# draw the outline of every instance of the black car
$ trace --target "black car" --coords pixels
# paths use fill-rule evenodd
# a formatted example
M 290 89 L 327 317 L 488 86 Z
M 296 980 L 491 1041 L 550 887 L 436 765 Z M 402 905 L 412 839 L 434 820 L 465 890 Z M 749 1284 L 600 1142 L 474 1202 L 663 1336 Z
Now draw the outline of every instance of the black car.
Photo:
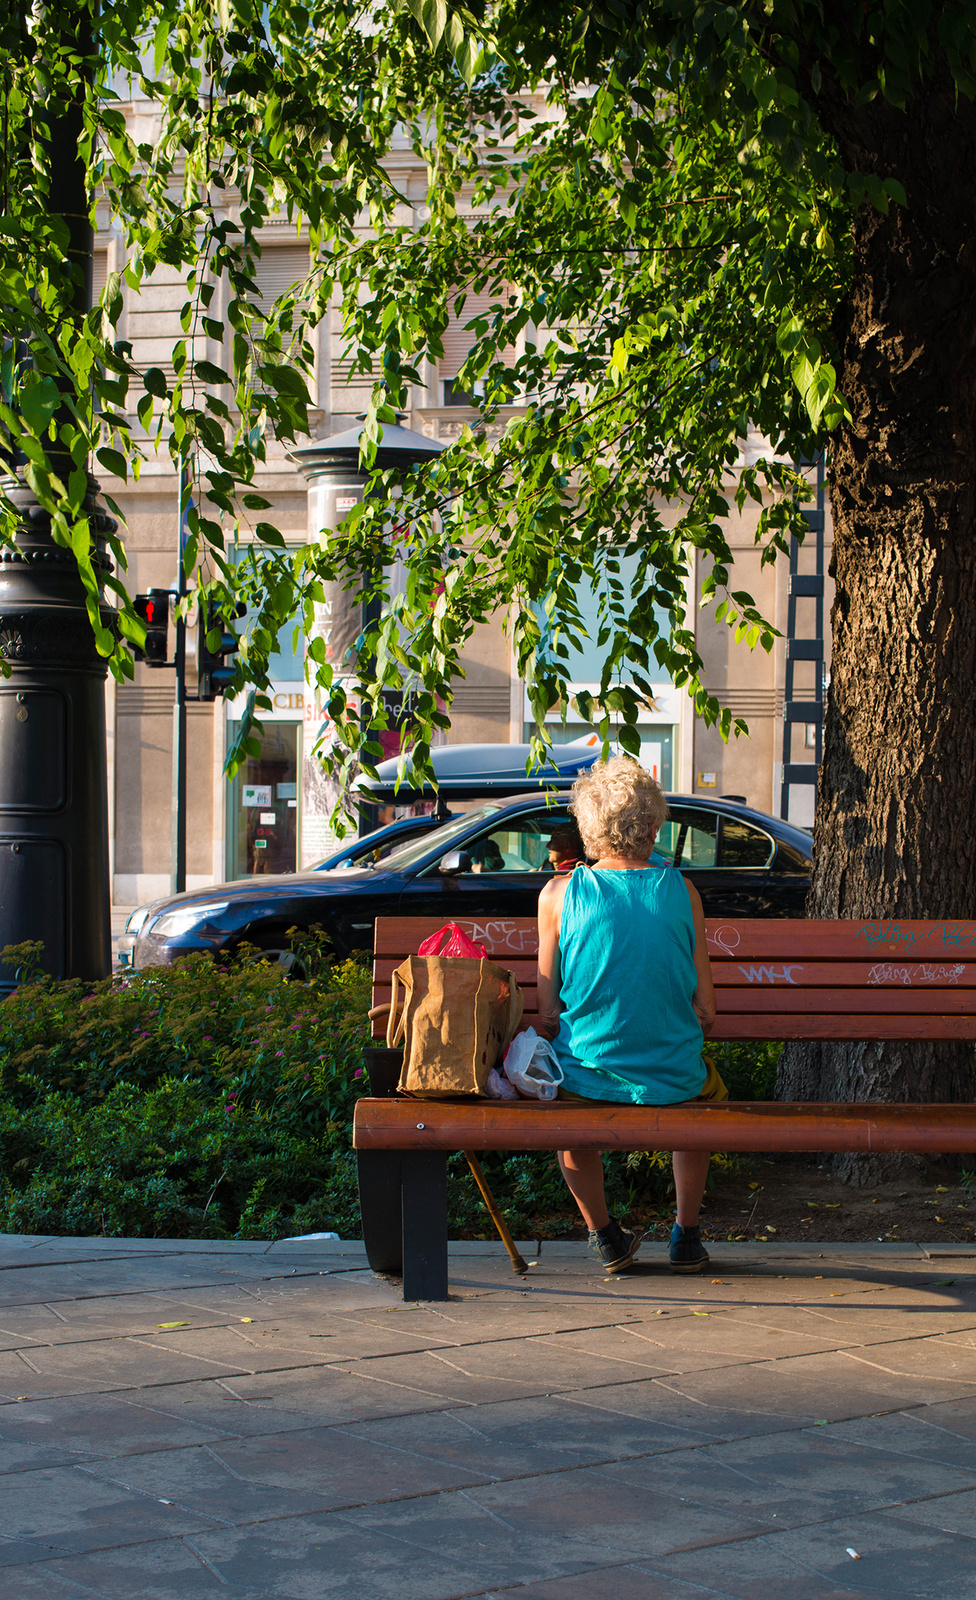
M 538 793 L 509 802 L 494 801 L 451 819 L 377 863 L 325 874 L 312 872 L 227 883 L 162 899 L 131 914 L 119 953 L 133 967 L 165 963 L 192 951 L 218 952 L 248 941 L 271 953 L 286 949 L 288 928 L 320 923 L 340 955 L 371 947 L 376 916 L 413 915 L 449 920 L 461 917 L 478 922 L 535 915 L 539 892 L 550 870 L 547 845 L 552 831 L 570 820 L 566 795 L 546 797 Z M 732 801 L 669 796 L 669 818 L 659 834 L 657 853 L 687 874 L 701 892 L 707 917 L 802 917 L 811 868 L 811 836 L 803 830 Z
M 449 812 L 438 815 L 432 814 L 416 817 L 404 817 L 377 829 L 364 837 L 352 839 L 338 850 L 306 870 L 318 872 L 340 870 L 363 864 L 374 864 L 405 844 L 432 832 L 453 814 Z

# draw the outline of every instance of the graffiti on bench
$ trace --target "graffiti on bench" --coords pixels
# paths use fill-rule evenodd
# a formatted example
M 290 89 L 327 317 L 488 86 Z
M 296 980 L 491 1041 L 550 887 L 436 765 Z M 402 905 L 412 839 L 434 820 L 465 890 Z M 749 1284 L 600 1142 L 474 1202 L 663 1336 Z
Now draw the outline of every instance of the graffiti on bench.
M 867 980 L 868 984 L 873 986 L 891 984 L 900 984 L 906 986 L 929 983 L 955 985 L 965 970 L 965 965 L 942 966 L 921 964 L 903 967 L 897 967 L 891 964 L 878 964 L 869 969 Z
M 536 955 L 539 947 L 537 927 L 519 927 L 515 921 L 505 920 L 494 920 L 482 922 L 458 918 L 457 923 L 472 940 L 482 944 L 493 954 Z
M 943 921 L 932 924 L 919 933 L 909 924 L 904 925 L 898 921 L 879 921 L 866 923 L 857 930 L 856 938 L 863 941 L 872 949 L 884 949 L 906 956 L 923 954 L 938 949 L 946 951 L 976 948 L 976 922 Z
M 740 966 L 739 970 L 749 983 L 765 983 L 774 984 L 778 982 L 796 985 L 797 981 L 792 975 L 795 971 L 803 971 L 802 965 L 796 964 L 783 964 L 777 972 L 776 966 Z

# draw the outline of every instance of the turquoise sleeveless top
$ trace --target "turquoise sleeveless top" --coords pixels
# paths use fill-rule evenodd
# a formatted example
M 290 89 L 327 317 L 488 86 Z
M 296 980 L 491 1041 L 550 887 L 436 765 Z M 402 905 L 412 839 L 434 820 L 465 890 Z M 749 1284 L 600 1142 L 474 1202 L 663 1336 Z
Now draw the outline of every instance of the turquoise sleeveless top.
M 637 1104 L 671 1104 L 695 1098 L 704 1088 L 706 1070 L 701 1057 L 703 1034 L 691 1001 L 698 983 L 694 961 L 695 931 L 687 886 L 678 871 L 666 868 L 600 870 L 578 866 L 567 882 L 560 918 L 560 997 L 564 1009 L 554 1047 L 567 1090 L 589 1098 Z

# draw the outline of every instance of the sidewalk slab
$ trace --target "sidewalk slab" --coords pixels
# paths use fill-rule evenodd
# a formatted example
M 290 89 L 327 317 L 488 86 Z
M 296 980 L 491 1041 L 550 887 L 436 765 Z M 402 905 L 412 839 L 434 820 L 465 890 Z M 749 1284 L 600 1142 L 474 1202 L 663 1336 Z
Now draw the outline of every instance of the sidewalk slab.
M 673 1277 L 658 1244 L 627 1273 L 607 1280 L 578 1241 L 522 1242 L 530 1273 L 518 1278 L 495 1240 L 452 1245 L 449 1301 L 405 1305 L 398 1282 L 371 1274 L 359 1241 L 195 1241 L 2 1237 L 0 1247 L 0 1600 L 218 1600 L 503 1600 L 848 1600 L 871 1593 L 895 1600 L 972 1600 L 976 1576 L 976 1252 L 945 1256 L 933 1245 L 718 1244 L 702 1277 Z

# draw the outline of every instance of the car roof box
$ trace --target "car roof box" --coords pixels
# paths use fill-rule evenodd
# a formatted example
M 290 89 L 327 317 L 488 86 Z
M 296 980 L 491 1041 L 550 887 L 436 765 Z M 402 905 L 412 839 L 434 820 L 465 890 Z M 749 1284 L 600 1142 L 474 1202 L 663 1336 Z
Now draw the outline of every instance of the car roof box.
M 441 797 L 461 799 L 489 798 L 500 795 L 511 796 L 549 790 L 568 790 L 580 772 L 586 770 L 600 758 L 603 742 L 597 734 L 591 734 L 577 741 L 554 747 L 549 761 L 527 773 L 530 748 L 528 744 L 461 744 L 436 747 L 431 752 L 431 763 Z M 396 784 L 399 761 L 393 758 L 378 764 L 376 781 L 362 776 L 356 786 L 361 797 L 383 801 L 407 802 L 413 799 L 429 799 L 436 793 L 430 783 L 411 784 L 409 769 L 398 790 Z

